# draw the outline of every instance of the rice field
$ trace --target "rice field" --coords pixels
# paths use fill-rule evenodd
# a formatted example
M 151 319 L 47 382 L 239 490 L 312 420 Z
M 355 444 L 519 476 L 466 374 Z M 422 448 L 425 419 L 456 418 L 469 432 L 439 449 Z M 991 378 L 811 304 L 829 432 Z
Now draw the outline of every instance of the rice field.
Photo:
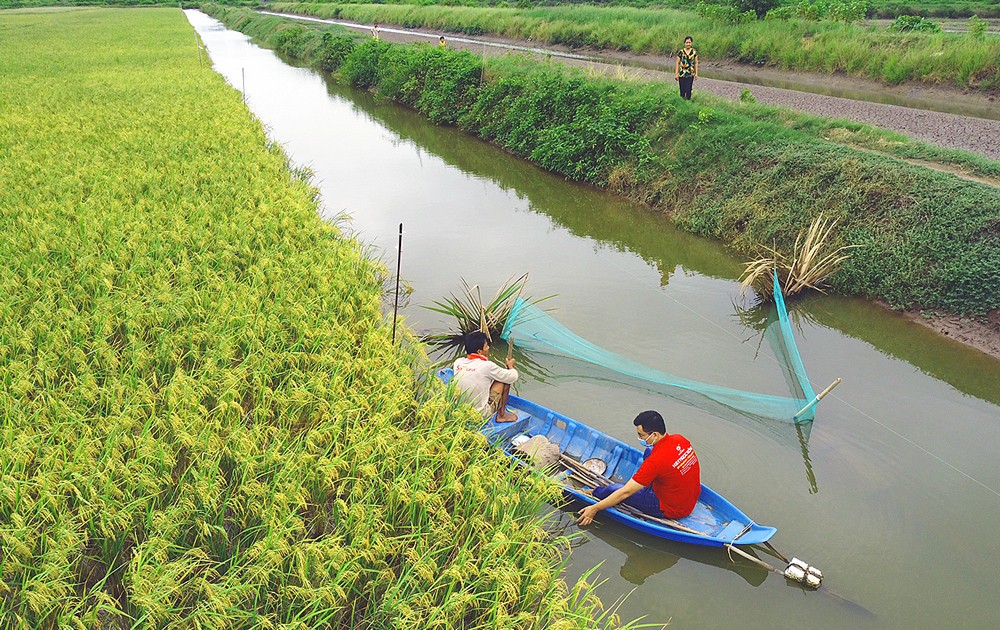
M 5 627 L 56 628 L 318 628 L 572 628 L 616 625 L 586 581 L 567 586 L 559 577 L 568 541 L 548 531 L 544 516 L 556 497 L 552 485 L 514 469 L 471 429 L 475 414 L 442 388 L 420 377 L 422 348 L 407 336 L 401 349 L 392 345 L 382 309 L 386 270 L 335 224 L 320 220 L 315 194 L 200 53 L 192 30 L 179 9 L 85 10 L 0 12 L 0 302 L 0 542 L 0 616 Z

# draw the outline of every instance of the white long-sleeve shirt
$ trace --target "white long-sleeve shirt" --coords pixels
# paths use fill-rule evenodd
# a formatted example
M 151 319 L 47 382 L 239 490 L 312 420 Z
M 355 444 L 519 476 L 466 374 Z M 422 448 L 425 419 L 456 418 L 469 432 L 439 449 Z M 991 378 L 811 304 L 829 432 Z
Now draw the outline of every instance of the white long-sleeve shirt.
M 473 405 L 485 416 L 490 413 L 489 402 L 490 389 L 494 381 L 509 384 L 514 383 L 518 377 L 518 373 L 516 369 L 503 368 L 479 354 L 471 354 L 464 358 L 458 358 L 453 365 L 455 384 L 466 396 Z

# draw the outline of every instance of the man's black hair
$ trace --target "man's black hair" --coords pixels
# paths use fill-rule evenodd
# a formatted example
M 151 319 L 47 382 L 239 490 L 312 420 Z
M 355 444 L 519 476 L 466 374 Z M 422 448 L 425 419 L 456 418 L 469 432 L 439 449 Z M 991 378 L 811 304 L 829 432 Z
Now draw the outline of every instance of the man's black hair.
M 486 343 L 487 339 L 487 336 L 484 332 L 476 330 L 467 334 L 465 338 L 465 348 L 468 354 L 475 353 L 480 351 Z
M 637 415 L 634 420 L 634 425 L 641 428 L 647 433 L 659 433 L 662 435 L 667 435 L 664 419 L 658 412 L 652 410 L 648 410 Z

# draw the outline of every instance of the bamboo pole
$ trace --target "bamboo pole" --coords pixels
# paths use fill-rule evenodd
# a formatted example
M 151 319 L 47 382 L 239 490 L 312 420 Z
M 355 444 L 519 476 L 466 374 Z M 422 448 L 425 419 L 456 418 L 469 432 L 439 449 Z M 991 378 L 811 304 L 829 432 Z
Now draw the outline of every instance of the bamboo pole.
M 625 503 L 619 503 L 615 508 L 624 513 L 642 518 L 665 525 L 672 528 L 689 533 L 700 535 L 706 535 L 703 533 L 683 525 L 676 521 L 671 519 L 662 519 L 645 513 Z M 610 479 L 587 469 L 578 462 L 564 454 L 560 454 L 560 462 L 566 464 L 578 472 L 578 478 L 584 481 L 597 481 L 597 485 L 608 485 L 612 483 Z
M 838 378 L 806 405 L 793 416 L 793 420 L 796 420 L 807 411 L 814 406 L 842 382 L 842 378 L 838 377 Z
M 498 417 L 506 413 L 509 397 L 511 385 L 505 383 L 502 388 L 498 410 Z M 508 362 L 512 357 L 513 344 L 514 340 L 512 333 L 508 340 L 507 358 Z

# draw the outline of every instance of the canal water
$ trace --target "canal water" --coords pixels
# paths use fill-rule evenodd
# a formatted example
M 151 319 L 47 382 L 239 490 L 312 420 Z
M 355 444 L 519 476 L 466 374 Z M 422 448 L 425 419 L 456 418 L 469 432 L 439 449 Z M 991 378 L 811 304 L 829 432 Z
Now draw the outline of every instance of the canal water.
M 1000 557 L 993 525 L 1000 522 L 1000 471 L 995 450 L 1000 442 L 1000 363 L 862 301 L 834 296 L 792 302 L 792 319 L 803 360 L 817 391 L 840 376 L 844 383 L 819 405 L 815 423 L 803 427 L 695 406 L 616 382 L 611 373 L 572 377 L 573 367 L 553 357 L 533 355 L 516 392 L 630 442 L 635 439 L 631 419 L 641 409 L 660 409 L 671 431 L 687 435 L 699 453 L 704 481 L 760 522 L 778 527 L 775 546 L 824 570 L 825 589 L 810 593 L 743 561 L 733 564 L 723 552 L 655 540 L 599 518 L 572 552 L 565 575 L 569 582 L 599 563 L 600 595 L 609 606 L 624 597 L 619 614 L 686 627 L 998 627 L 997 568 Z M 200 12 L 187 11 L 218 72 L 245 95 L 248 106 L 297 164 L 314 170 L 327 215 L 348 214 L 350 229 L 393 269 L 398 225 L 404 223 L 402 276 L 414 291 L 402 312 L 406 325 L 417 332 L 442 331 L 449 322 L 423 307 L 459 289 L 463 279 L 490 295 L 509 277 L 529 273 L 527 292 L 536 297 L 556 295 L 546 302 L 560 322 L 588 340 L 624 356 L 688 378 L 760 393 L 788 395 L 782 369 L 763 336 L 764 316 L 739 307 L 740 260 L 715 243 L 680 232 L 649 210 L 561 179 L 453 129 L 433 127 L 416 113 L 334 84 L 315 71 L 294 67 Z

